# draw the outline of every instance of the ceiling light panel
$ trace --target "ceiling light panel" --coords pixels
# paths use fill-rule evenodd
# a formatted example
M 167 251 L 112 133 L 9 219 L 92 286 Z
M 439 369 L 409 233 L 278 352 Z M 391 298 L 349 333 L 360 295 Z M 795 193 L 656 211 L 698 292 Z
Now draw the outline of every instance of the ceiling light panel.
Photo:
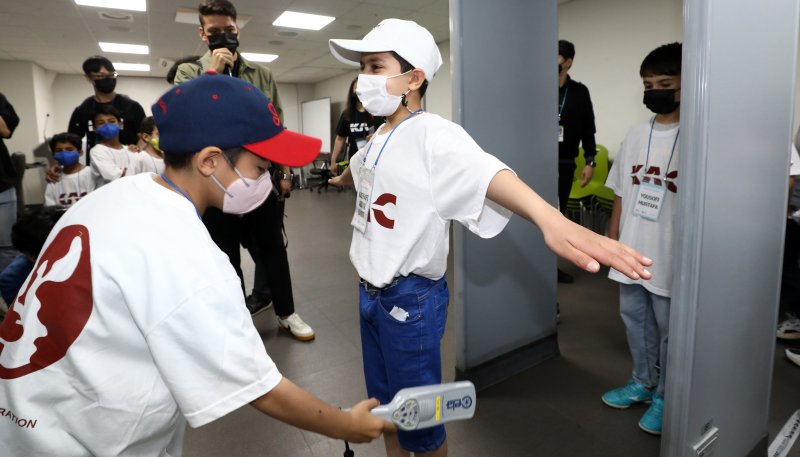
M 278 58 L 278 55 L 271 54 L 255 53 L 245 52 L 241 52 L 242 57 L 250 61 L 257 62 L 262 62 L 266 63 L 271 62 Z
M 124 44 L 120 43 L 98 42 L 99 45 L 103 52 L 116 53 L 139 54 L 145 55 L 149 54 L 149 47 L 146 45 Z
M 147 9 L 146 0 L 75 0 L 76 5 L 106 8 L 127 10 L 145 12 Z
M 274 26 L 303 29 L 308 30 L 320 30 L 330 23 L 335 20 L 335 17 L 317 15 L 313 14 L 286 11 L 273 22 Z
M 119 63 L 115 62 L 113 63 L 115 70 L 120 71 L 129 71 L 150 72 L 150 64 L 124 63 Z

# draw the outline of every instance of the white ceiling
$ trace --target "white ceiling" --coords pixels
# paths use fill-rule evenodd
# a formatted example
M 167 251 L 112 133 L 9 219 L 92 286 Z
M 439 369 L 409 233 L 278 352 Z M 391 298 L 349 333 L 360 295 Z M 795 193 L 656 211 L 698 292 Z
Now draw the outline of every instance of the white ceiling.
M 149 45 L 151 55 L 105 54 L 113 62 L 150 63 L 150 73 L 119 71 L 123 74 L 145 76 L 164 76 L 169 68 L 160 66 L 160 59 L 173 60 L 186 55 L 203 53 L 208 49 L 198 38 L 196 25 L 176 23 L 174 19 L 178 8 L 195 8 L 200 0 L 147 0 L 148 11 L 143 13 L 79 6 L 72 0 L 0 0 L 0 60 L 19 60 L 32 61 L 49 70 L 59 73 L 82 74 L 81 64 L 89 55 L 102 54 L 98 41 Z M 360 38 L 382 19 L 392 17 L 414 20 L 430 30 L 437 42 L 449 39 L 448 0 L 233 0 L 239 16 L 251 16 L 240 37 L 240 51 L 279 54 L 278 59 L 267 65 L 272 69 L 278 81 L 285 83 L 314 83 L 351 71 L 352 67 L 339 63 L 330 54 L 327 43 L 329 38 Z M 311 31 L 273 27 L 272 22 L 285 10 L 320 14 L 337 17 L 335 21 L 319 31 Z M 130 16 L 130 20 L 112 20 L 101 18 L 101 13 Z M 295 32 L 297 36 L 285 36 L 286 32 Z

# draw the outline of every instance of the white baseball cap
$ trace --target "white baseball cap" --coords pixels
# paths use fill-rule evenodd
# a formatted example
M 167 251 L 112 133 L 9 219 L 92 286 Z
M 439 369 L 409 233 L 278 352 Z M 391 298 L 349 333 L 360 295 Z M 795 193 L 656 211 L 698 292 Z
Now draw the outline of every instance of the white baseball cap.
M 430 82 L 442 64 L 442 57 L 431 33 L 423 27 L 412 21 L 396 19 L 384 19 L 361 40 L 330 39 L 329 44 L 332 54 L 343 63 L 360 66 L 361 53 L 384 52 L 394 51 L 414 67 L 424 70 L 425 78 Z

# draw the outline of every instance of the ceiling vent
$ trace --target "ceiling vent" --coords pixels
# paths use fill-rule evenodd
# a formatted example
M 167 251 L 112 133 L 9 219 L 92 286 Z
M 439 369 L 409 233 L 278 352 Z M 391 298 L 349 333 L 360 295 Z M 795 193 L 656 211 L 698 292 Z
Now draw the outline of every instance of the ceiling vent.
M 133 22 L 133 15 L 128 13 L 120 12 L 115 12 L 101 11 L 97 13 L 102 20 L 118 22 Z

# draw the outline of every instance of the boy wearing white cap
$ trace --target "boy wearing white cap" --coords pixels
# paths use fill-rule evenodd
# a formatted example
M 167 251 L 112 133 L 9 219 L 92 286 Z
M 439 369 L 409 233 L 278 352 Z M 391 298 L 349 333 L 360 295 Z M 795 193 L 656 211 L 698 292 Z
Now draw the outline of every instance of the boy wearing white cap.
M 441 383 L 440 340 L 444 331 L 449 296 L 445 276 L 450 220 L 457 220 L 484 239 L 500 233 L 514 212 L 536 224 L 543 231 L 546 243 L 557 254 L 592 272 L 599 271 L 599 263 L 610 265 L 635 279 L 651 277 L 644 267 L 652 262 L 627 246 L 598 235 L 569 221 L 525 184 L 504 164 L 482 150 L 460 126 L 420 109 L 420 101 L 442 61 L 435 41 L 427 30 L 411 21 L 385 19 L 361 40 L 330 40 L 331 52 L 341 61 L 361 67 L 356 91 L 364 107 L 374 116 L 386 116 L 386 121 L 370 142 L 350 160 L 351 167 L 331 183 L 357 185 L 357 203 L 352 222 L 354 229 L 349 257 L 361 277 L 360 306 L 363 361 L 368 394 L 387 404 L 400 388 Z M 387 455 L 442 456 L 448 454 L 444 426 L 386 436 Z

